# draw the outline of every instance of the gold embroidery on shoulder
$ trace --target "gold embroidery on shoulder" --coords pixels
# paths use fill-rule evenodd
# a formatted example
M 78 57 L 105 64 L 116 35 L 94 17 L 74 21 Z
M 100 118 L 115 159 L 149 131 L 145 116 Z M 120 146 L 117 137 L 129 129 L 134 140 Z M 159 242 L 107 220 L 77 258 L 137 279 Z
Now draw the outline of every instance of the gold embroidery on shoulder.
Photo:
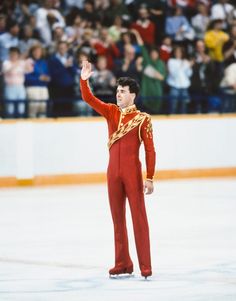
M 140 143 L 142 143 L 142 139 L 141 132 L 142 126 L 144 122 L 147 115 L 147 114 L 142 112 L 142 113 L 139 114 L 143 116 L 143 119 L 139 126 L 139 137 Z
M 111 135 L 108 142 L 108 148 L 110 149 L 111 146 L 118 140 L 128 133 L 134 128 L 138 126 L 145 118 L 146 117 L 141 114 L 138 114 L 128 122 L 120 127 L 120 128 Z
M 145 128 L 146 132 L 146 134 L 147 138 L 148 138 L 152 139 L 153 137 L 153 130 L 152 126 L 151 119 L 150 115 L 147 115 L 147 124 Z

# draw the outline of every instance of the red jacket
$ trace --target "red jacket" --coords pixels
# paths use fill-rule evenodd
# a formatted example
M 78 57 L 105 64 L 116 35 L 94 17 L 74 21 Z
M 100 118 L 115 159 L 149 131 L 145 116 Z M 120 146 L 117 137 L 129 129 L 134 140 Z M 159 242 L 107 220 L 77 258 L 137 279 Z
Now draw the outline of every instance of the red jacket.
M 106 57 L 107 59 L 107 68 L 110 70 L 112 70 L 114 65 L 114 59 L 119 57 L 120 53 L 118 48 L 117 47 L 114 43 L 111 43 L 108 47 L 103 44 L 104 43 L 97 41 L 99 42 L 94 43 L 93 46 L 96 51 L 97 55 L 101 55 Z
M 132 174 L 132 170 L 139 164 L 139 149 L 142 141 L 144 142 L 145 154 L 147 172 L 146 179 L 153 179 L 155 171 L 155 152 L 153 140 L 152 128 L 150 115 L 141 112 L 137 110 L 135 105 L 129 107 L 122 111 L 117 105 L 104 103 L 93 95 L 90 89 L 87 81 L 81 79 L 80 82 L 82 97 L 89 105 L 107 120 L 109 137 L 121 127 L 132 119 L 138 114 L 142 114 L 144 117 L 140 125 L 136 127 L 113 144 L 110 149 L 110 161 L 115 168 L 116 171 L 120 167 L 116 164 L 119 164 L 126 170 Z
M 155 43 L 155 33 L 156 29 L 155 25 L 151 20 L 149 23 L 147 27 L 143 27 L 138 21 L 131 25 L 131 28 L 136 29 L 138 31 L 142 38 L 145 44 L 150 45 L 156 44 Z

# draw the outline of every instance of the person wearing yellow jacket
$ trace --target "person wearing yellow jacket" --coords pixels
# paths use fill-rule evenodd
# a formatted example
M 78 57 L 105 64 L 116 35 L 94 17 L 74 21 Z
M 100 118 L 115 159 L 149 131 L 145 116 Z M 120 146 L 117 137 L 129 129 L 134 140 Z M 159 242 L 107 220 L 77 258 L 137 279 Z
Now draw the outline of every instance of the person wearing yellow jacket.
M 209 52 L 209 56 L 211 57 L 213 65 L 213 68 L 215 76 L 213 80 L 213 85 L 214 89 L 213 93 L 218 93 L 219 91 L 219 86 L 221 79 L 222 81 L 224 71 L 224 67 L 223 60 L 224 60 L 223 53 L 223 46 L 229 39 L 229 35 L 222 30 L 223 24 L 223 20 L 219 19 L 214 19 L 216 20 L 212 20 L 205 34 L 204 39 L 205 45 Z
M 211 22 L 208 29 L 205 34 L 204 39 L 205 44 L 209 51 L 209 56 L 210 54 L 211 59 L 217 62 L 222 62 L 224 57 L 223 58 L 223 54 L 222 50 L 223 46 L 229 39 L 229 35 L 222 30 L 223 20 L 219 19 L 216 19 Z

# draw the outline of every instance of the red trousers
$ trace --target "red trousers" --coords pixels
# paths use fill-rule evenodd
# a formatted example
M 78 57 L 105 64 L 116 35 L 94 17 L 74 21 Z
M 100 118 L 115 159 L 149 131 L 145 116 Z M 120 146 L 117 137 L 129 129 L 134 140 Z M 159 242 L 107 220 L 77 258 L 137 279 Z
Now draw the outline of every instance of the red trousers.
M 150 243 L 149 236 L 149 230 L 144 200 L 143 183 L 141 165 L 139 158 L 139 152 L 140 140 L 139 142 L 136 128 L 129 133 L 113 145 L 110 150 L 110 157 L 107 176 L 108 178 L 108 190 L 111 212 L 114 225 L 115 253 L 115 266 L 120 267 L 126 267 L 131 265 L 132 263 L 129 252 L 127 231 L 126 224 L 126 197 L 129 203 L 132 219 L 136 246 L 140 270 L 151 269 Z

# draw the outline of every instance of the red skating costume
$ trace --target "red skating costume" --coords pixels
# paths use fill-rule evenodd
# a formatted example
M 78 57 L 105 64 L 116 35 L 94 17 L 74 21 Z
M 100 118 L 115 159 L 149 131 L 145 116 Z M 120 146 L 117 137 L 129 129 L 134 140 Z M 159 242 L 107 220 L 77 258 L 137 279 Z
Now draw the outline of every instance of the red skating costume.
M 130 206 L 134 231 L 135 240 L 141 274 L 145 277 L 152 274 L 151 266 L 149 230 L 144 200 L 142 172 L 141 165 L 139 158 L 139 150 L 142 140 L 144 143 L 147 172 L 147 179 L 152 180 L 155 169 L 155 151 L 153 141 L 151 120 L 149 114 L 139 112 L 134 104 L 122 110 L 116 104 L 106 104 L 94 96 L 89 88 L 88 81 L 81 79 L 80 84 L 81 88 L 82 98 L 101 115 L 105 117 L 108 123 L 109 137 L 109 141 L 108 145 L 110 154 L 107 175 L 109 200 L 114 226 L 115 250 L 115 267 L 109 271 L 110 274 L 133 273 L 133 264 L 129 254 L 125 214 L 126 210 L 125 205 L 127 196 Z

